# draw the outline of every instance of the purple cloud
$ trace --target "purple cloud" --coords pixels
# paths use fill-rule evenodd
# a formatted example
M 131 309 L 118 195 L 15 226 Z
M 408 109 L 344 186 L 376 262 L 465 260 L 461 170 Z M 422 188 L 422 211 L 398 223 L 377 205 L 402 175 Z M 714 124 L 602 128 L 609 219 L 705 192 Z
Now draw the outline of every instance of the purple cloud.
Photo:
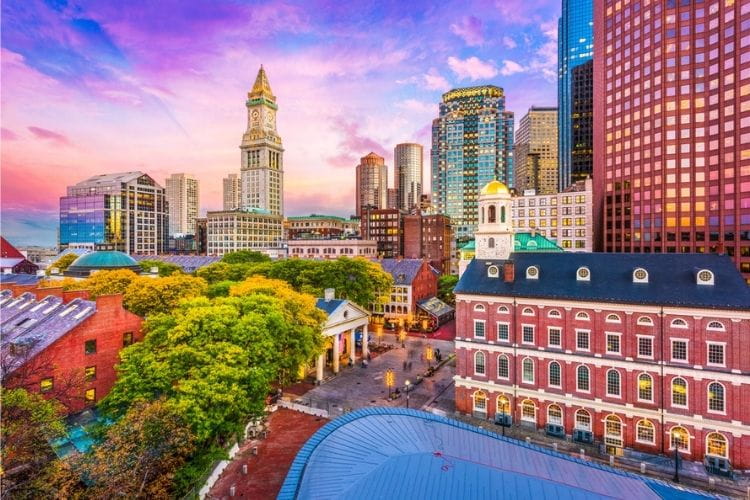
M 49 140 L 64 145 L 71 145 L 70 141 L 65 135 L 46 129 L 39 127 L 33 126 L 29 126 L 28 129 L 35 137 L 44 140 Z
M 474 16 L 463 17 L 460 23 L 451 24 L 450 27 L 451 32 L 463 39 L 468 46 L 478 46 L 482 45 L 484 41 L 482 20 Z
M 359 130 L 359 126 L 356 122 L 348 121 L 341 117 L 334 120 L 333 128 L 341 136 L 338 147 L 339 153 L 327 159 L 329 164 L 335 167 L 342 168 L 352 168 L 356 166 L 359 159 L 370 152 L 374 152 L 386 158 L 387 152 L 380 144 L 373 140 L 362 135 Z
M 3 127 L 1 129 L 0 127 L 1 135 L 1 139 L 7 141 L 13 140 L 17 140 L 19 138 L 17 134 L 11 130 Z

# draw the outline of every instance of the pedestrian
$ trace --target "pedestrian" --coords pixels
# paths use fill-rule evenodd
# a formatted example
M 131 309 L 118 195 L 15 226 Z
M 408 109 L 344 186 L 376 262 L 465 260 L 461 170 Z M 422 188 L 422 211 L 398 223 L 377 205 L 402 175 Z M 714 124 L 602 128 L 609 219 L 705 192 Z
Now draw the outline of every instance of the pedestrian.
M 407 361 L 403 361 L 403 370 L 405 371 L 407 367 Z
M 408 371 L 411 372 L 412 368 L 412 363 L 413 362 L 409 361 L 408 366 Z

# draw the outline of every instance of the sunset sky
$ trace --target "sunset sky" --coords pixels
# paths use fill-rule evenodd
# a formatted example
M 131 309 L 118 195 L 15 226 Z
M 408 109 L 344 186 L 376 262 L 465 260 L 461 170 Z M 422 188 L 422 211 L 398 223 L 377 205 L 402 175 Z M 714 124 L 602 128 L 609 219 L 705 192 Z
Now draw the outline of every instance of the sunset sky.
M 97 173 L 142 170 L 161 183 L 173 172 L 191 172 L 201 179 L 201 210 L 221 209 L 221 177 L 240 170 L 239 145 L 246 123 L 245 99 L 262 62 L 279 105 L 278 126 L 284 145 L 286 215 L 321 213 L 348 215 L 354 212 L 354 170 L 359 158 L 372 150 L 386 157 L 391 185 L 393 146 L 400 142 L 416 141 L 425 145 L 425 182 L 429 185 L 429 127 L 442 93 L 455 87 L 494 83 L 506 89 L 507 108 L 515 112 L 517 122 L 530 106 L 556 104 L 557 21 L 561 0 L 306 2 L 247 2 L 179 0 L 77 1 L 4 0 L 2 4 L 2 151 L 1 158 L 2 234 L 14 244 L 56 244 L 59 198 L 67 186 Z

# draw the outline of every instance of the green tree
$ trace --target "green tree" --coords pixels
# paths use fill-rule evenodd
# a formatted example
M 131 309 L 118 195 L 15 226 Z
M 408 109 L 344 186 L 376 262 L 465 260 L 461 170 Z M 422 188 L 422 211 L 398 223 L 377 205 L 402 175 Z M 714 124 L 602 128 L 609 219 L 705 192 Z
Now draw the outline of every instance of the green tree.
M 119 270 L 99 271 L 84 280 L 63 280 L 59 282 L 46 283 L 53 286 L 61 286 L 66 290 L 89 290 L 91 300 L 102 295 L 123 294 L 130 284 L 139 278 L 137 274 L 130 270 L 124 269 Z
M 201 278 L 180 274 L 159 278 L 139 277 L 130 283 L 124 294 L 124 304 L 127 309 L 134 313 L 144 317 L 152 314 L 168 312 L 175 308 L 182 299 L 204 295 L 207 291 L 207 283 Z
M 220 261 L 229 264 L 240 264 L 255 263 L 270 262 L 271 260 L 269 256 L 260 252 L 244 250 L 232 252 L 225 254 Z
M 458 276 L 452 275 L 441 275 L 438 280 L 438 298 L 447 304 L 455 307 L 455 296 L 453 291 L 458 281 Z
M 222 281 L 241 281 L 253 275 L 267 275 L 272 263 L 270 262 L 228 264 L 224 262 L 218 262 L 201 268 L 196 271 L 196 275 L 206 280 L 210 285 Z
M 236 281 L 224 280 L 209 285 L 206 294 L 207 297 L 211 298 L 224 297 L 229 296 L 231 286 L 238 284 Z
M 53 268 L 59 269 L 60 274 L 67 269 L 79 256 L 73 253 L 69 253 L 60 257 L 47 268 L 46 273 L 48 276 Z
M 158 269 L 158 273 L 160 277 L 164 277 L 169 276 L 176 274 L 182 273 L 182 269 L 179 265 L 172 263 L 168 262 L 164 262 L 156 260 L 143 260 L 139 262 L 140 267 L 146 272 L 150 272 L 152 268 L 156 267 Z

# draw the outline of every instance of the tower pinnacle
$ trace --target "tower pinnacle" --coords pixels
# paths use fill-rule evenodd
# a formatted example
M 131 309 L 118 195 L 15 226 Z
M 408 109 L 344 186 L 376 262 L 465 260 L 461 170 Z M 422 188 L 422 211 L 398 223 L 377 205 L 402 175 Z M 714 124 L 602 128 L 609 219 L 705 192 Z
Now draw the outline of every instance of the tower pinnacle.
M 249 99 L 257 99 L 264 98 L 269 101 L 276 103 L 276 98 L 273 94 L 263 65 L 261 65 L 254 84 L 251 91 L 248 94 Z

